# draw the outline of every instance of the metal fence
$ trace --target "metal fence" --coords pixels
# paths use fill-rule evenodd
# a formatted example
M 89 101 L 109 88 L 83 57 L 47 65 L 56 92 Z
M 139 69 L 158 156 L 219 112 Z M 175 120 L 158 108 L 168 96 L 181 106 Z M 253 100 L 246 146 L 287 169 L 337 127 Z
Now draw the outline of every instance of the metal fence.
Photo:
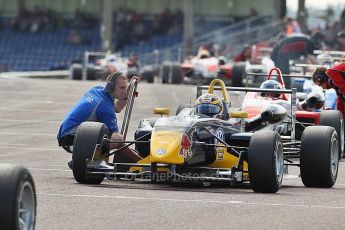
M 269 41 L 281 32 L 281 27 L 282 23 L 280 20 L 274 21 L 272 18 L 266 17 L 261 17 L 256 20 L 252 20 L 233 26 L 211 32 L 204 36 L 195 38 L 194 54 L 201 45 L 212 44 L 218 46 L 218 53 L 216 49 L 215 56 L 223 55 L 230 59 L 231 59 L 242 50 L 244 44 L 254 44 L 260 41 Z M 142 66 L 155 66 L 157 67 L 165 61 L 182 62 L 183 44 L 179 44 L 169 48 L 160 50 L 159 50 L 146 54 L 140 56 L 139 59 Z M 238 29 L 242 27 L 242 30 Z

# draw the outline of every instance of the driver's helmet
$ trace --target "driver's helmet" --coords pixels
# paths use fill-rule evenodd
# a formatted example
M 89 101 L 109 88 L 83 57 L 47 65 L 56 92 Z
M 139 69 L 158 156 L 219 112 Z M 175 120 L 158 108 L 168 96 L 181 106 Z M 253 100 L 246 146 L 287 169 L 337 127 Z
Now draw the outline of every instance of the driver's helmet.
M 205 95 L 201 95 L 196 101 L 195 105 L 195 109 L 196 113 L 198 113 L 203 114 L 207 116 L 212 117 L 221 113 L 223 109 L 222 101 L 220 97 L 216 95 L 212 94 L 203 94 Z
M 283 89 L 282 84 L 275 80 L 266 80 L 261 84 L 260 89 L 276 89 L 278 90 Z M 281 94 L 276 92 L 262 92 L 261 91 L 260 96 L 265 97 L 275 98 L 279 98 Z
M 200 50 L 198 55 L 200 59 L 210 58 L 208 57 L 210 57 L 210 52 L 207 50 Z

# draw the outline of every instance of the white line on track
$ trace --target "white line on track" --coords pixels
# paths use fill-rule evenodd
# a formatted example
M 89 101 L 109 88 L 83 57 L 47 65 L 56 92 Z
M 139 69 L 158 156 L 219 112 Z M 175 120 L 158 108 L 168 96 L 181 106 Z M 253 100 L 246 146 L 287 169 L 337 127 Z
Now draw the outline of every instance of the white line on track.
M 272 207 L 277 206 L 281 207 L 302 208 L 326 209 L 345 209 L 345 206 L 338 206 L 316 205 L 294 204 L 272 203 L 247 202 L 239 201 L 235 201 L 229 200 L 231 201 L 208 200 L 204 200 L 196 199 L 197 200 L 175 199 L 158 198 L 148 197 L 144 197 L 122 196 L 99 195 L 68 194 L 52 193 L 37 193 L 37 195 L 44 196 L 68 197 L 72 197 L 74 198 L 78 197 L 83 198 L 100 198 L 113 199 L 136 200 L 144 200 L 153 201 L 174 202 L 178 202 L 201 203 L 211 203 L 228 205 L 229 204 L 241 205 L 262 206 L 270 206 Z
M 71 169 L 62 169 L 46 168 L 28 168 L 29 170 L 36 171 L 55 171 L 68 172 L 72 172 Z M 66 164 L 65 168 L 67 166 Z
M 55 133 L 56 134 L 46 133 L 31 133 L 15 132 L 0 132 L 0 135 L 22 135 L 37 136 L 55 136 L 55 138 L 57 134 Z
M 32 109 L 23 109 L 17 108 L 19 109 L 7 108 L 1 108 L 0 106 L 0 111 L 13 112 L 33 112 L 50 113 L 65 113 L 68 111 L 66 110 L 48 110 Z
M 24 144 L 12 143 L 0 143 L 0 145 L 5 145 L 9 146 L 7 145 L 20 146 L 25 146 L 28 144 Z
M 63 149 L 53 148 L 40 148 L 24 147 L 20 147 L 4 146 L 0 146 L 0 149 L 12 149 L 27 150 L 31 150 L 46 151 L 60 151 Z M 0 157 L 2 156 L 4 155 L 0 155 Z
M 0 119 L 1 122 L 21 122 L 36 123 L 58 123 L 62 122 L 62 120 L 58 121 L 59 120 L 54 121 L 53 119 L 53 121 L 45 120 L 32 120 L 16 119 Z

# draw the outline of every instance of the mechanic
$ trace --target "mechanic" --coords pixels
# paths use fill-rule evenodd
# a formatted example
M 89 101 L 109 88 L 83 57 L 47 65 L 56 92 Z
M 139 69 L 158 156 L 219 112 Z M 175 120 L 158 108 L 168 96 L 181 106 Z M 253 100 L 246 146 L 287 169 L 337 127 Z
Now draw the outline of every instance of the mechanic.
M 222 115 L 221 114 L 223 109 L 223 105 L 222 100 L 219 96 L 212 94 L 207 93 L 207 94 L 202 95 L 196 100 L 195 105 L 195 111 L 196 113 L 205 115 L 209 117 L 213 117 L 215 116 L 220 119 L 222 119 Z
M 337 96 L 337 110 L 339 110 L 342 114 L 344 118 L 345 116 L 345 63 L 341 63 L 341 64 L 333 66 L 334 67 L 328 68 L 320 67 L 315 70 L 312 76 L 312 79 L 314 83 L 320 86 L 324 89 L 329 89 L 333 88 L 336 92 Z
M 108 128 L 111 134 L 111 141 L 122 141 L 124 140 L 123 136 L 119 133 L 119 129 L 117 123 L 116 113 L 120 113 L 127 103 L 129 86 L 128 87 L 127 77 L 121 72 L 114 72 L 109 75 L 106 80 L 106 84 L 104 87 L 98 86 L 93 87 L 87 91 L 67 115 L 61 125 L 57 136 L 59 145 L 63 147 L 68 152 L 72 153 L 71 147 L 73 144 L 75 135 L 80 124 L 85 121 L 95 121 L 104 123 Z M 131 148 L 124 148 L 119 154 L 115 154 L 114 158 L 119 158 L 120 162 L 125 162 L 126 159 L 131 162 L 136 162 L 142 158 Z M 119 148 L 125 145 L 122 143 L 112 143 L 109 148 L 111 149 Z M 72 162 L 71 160 L 68 164 L 70 168 L 73 168 Z M 134 79 L 140 80 L 137 76 L 133 76 Z
M 298 60 L 303 56 L 312 64 L 317 64 L 316 58 L 314 54 L 314 50 L 318 50 L 323 49 L 324 45 L 323 44 L 323 39 L 324 37 L 322 33 L 316 32 L 310 37 L 306 35 L 302 34 L 291 34 L 293 35 L 283 37 L 273 48 L 272 52 L 271 57 L 275 64 L 281 71 L 284 74 L 289 74 L 290 70 L 289 69 L 290 65 L 289 60 Z M 290 82 L 289 77 L 286 81 L 286 87 L 290 88 L 289 82 Z

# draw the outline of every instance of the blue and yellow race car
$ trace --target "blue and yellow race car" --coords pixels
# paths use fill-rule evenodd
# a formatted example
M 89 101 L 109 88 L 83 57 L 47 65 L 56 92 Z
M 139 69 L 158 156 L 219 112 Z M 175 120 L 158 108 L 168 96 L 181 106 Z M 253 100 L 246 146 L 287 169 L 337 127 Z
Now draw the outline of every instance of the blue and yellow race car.
M 301 178 L 306 187 L 332 187 L 336 181 L 339 161 L 339 146 L 337 134 L 334 128 L 327 126 L 310 126 L 305 129 L 300 140 L 295 140 L 292 125 L 295 119 L 296 101 L 291 100 L 291 111 L 287 112 L 285 108 L 279 105 L 273 105 L 266 107 L 256 117 L 248 118 L 246 112 L 242 111 L 229 112 L 230 100 L 228 93 L 229 88 L 220 79 L 214 79 L 207 88 L 207 95 L 213 95 L 217 89 L 222 91 L 222 98 L 213 100 L 212 96 L 200 97 L 196 104 L 203 104 L 204 100 L 216 104 L 221 103 L 222 107 L 220 113 L 215 116 L 205 116 L 205 111 L 212 112 L 212 106 L 198 107 L 180 107 L 175 116 L 168 116 L 169 110 L 165 108 L 155 108 L 153 112 L 163 116 L 156 119 L 142 119 L 135 133 L 134 141 L 126 141 L 127 146 L 134 144 L 136 149 L 144 159 L 134 163 L 109 162 L 109 156 L 119 153 L 120 149 L 111 150 L 107 147 L 111 144 L 108 130 L 104 124 L 92 122 L 85 122 L 80 125 L 75 138 L 73 157 L 73 172 L 75 180 L 80 183 L 93 184 L 99 184 L 107 177 L 139 179 L 147 179 L 153 181 L 188 181 L 217 182 L 234 184 L 249 183 L 255 192 L 275 193 L 281 188 L 285 165 L 298 165 L 301 169 Z M 295 91 L 291 90 L 250 89 L 254 91 L 277 91 L 295 96 Z M 293 153 L 301 158 L 298 163 L 292 161 L 289 157 Z M 129 109 L 125 116 L 128 125 L 133 99 L 131 99 Z M 201 92 L 206 86 L 200 86 L 197 91 Z M 128 170 L 124 171 L 122 166 L 127 166 Z

